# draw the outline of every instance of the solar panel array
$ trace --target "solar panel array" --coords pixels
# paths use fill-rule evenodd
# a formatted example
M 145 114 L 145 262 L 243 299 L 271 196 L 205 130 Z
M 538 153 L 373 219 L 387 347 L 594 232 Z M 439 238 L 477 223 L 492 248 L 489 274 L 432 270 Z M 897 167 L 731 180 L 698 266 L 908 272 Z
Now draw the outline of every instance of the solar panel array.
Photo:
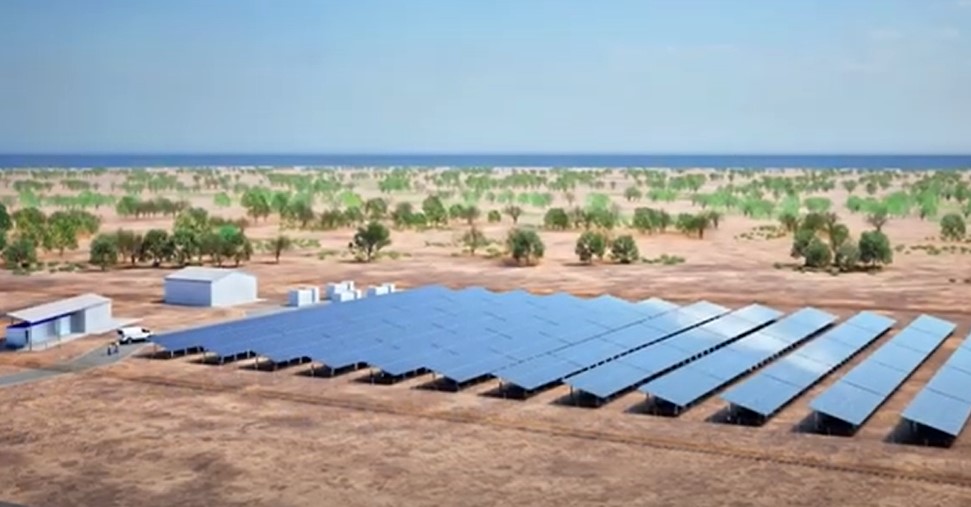
M 766 306 L 752 305 L 734 311 L 705 301 L 683 307 L 657 298 L 635 303 L 609 296 L 587 299 L 561 293 L 541 297 L 522 291 L 497 293 L 481 288 L 453 290 L 437 285 L 335 305 L 315 306 L 167 333 L 151 339 L 168 350 L 202 349 L 223 358 L 249 353 L 280 363 L 305 358 L 336 370 L 365 363 L 392 377 L 428 370 L 460 384 L 489 375 L 529 391 L 562 381 L 573 389 L 605 400 L 632 387 L 675 406 L 686 407 L 775 358 L 782 358 L 721 395 L 731 404 L 768 417 L 871 344 L 894 325 L 894 319 L 863 311 L 813 340 L 813 336 L 836 321 L 837 317 L 809 306 L 787 316 Z M 812 401 L 813 410 L 859 427 L 957 328 L 952 323 L 923 314 Z M 969 335 L 902 414 L 904 419 L 957 437 L 971 416 L 971 339 Z
M 662 401 L 681 407 L 687 407 L 707 395 L 807 339 L 820 330 L 830 325 L 836 320 L 836 316 L 814 308 L 804 308 L 754 333 L 733 342 L 670 373 L 659 377 L 641 387 L 640 391 Z
M 856 426 L 861 425 L 926 359 L 955 330 L 956 324 L 926 315 L 921 315 L 891 339 L 812 401 L 810 407 L 817 412 Z
M 561 380 L 570 375 L 596 366 L 685 330 L 729 312 L 726 308 L 706 302 L 701 302 L 645 320 L 636 325 L 605 333 L 594 339 L 571 345 L 499 370 L 493 374 L 505 383 L 514 385 L 528 391 Z
M 572 388 L 605 399 L 655 376 L 717 349 L 745 334 L 766 325 L 781 316 L 781 312 L 759 305 L 751 305 L 683 333 L 677 334 L 669 339 L 658 342 L 577 375 L 567 378 L 564 382 Z M 673 335 L 680 330 L 670 329 Z
M 971 340 L 971 336 L 968 336 L 911 402 L 902 414 L 904 419 L 945 433 L 956 438 L 965 426 L 971 413 Z
M 765 417 L 769 417 L 810 387 L 858 353 L 891 328 L 895 320 L 870 312 L 861 312 L 829 331 L 805 344 L 722 394 L 721 398 L 734 405 Z
M 556 353 L 566 358 L 584 356 L 581 362 L 600 354 L 622 353 L 627 350 L 621 331 L 651 318 L 678 310 L 677 305 L 657 299 L 634 303 L 608 296 L 592 299 L 584 299 L 564 294 L 537 296 L 521 291 L 495 293 L 479 288 L 452 291 L 436 285 L 337 305 L 312 307 L 171 333 L 153 338 L 154 342 L 170 350 L 201 348 L 223 358 L 251 352 L 278 363 L 306 357 L 335 369 L 363 363 L 374 365 L 393 376 L 428 368 L 460 383 L 532 358 Z M 704 302 L 693 305 L 692 315 L 715 311 L 721 307 Z M 597 338 L 613 332 L 617 343 Z M 678 322 L 678 316 L 664 322 Z

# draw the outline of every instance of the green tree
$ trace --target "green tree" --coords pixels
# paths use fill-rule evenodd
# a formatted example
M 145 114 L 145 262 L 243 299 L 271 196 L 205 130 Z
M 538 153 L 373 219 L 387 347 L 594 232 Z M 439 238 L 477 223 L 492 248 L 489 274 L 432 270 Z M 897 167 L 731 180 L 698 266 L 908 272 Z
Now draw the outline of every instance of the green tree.
M 114 235 L 116 239 L 118 252 L 121 257 L 130 260 L 131 265 L 135 265 L 140 257 L 142 249 L 142 235 L 130 230 L 118 229 Z
M 37 262 L 37 255 L 36 246 L 30 238 L 18 235 L 6 247 L 3 252 L 3 256 L 8 268 L 14 268 L 27 269 Z
M 795 233 L 799 227 L 800 223 L 799 217 L 795 214 L 790 212 L 782 212 L 778 218 L 780 223 L 787 233 Z
M 959 214 L 955 213 L 951 213 L 944 216 L 941 220 L 940 225 L 942 238 L 946 240 L 959 240 L 963 239 L 966 233 L 966 224 L 964 218 Z
M 545 253 L 545 246 L 536 231 L 529 229 L 514 228 L 510 230 L 507 236 L 506 243 L 507 248 L 512 258 L 517 264 L 524 265 L 529 265 L 533 264 L 543 257 Z
M 8 231 L 13 227 L 13 223 L 9 213 L 6 207 L 3 203 L 0 203 L 0 232 L 4 232 Z
M 487 215 L 487 221 L 490 223 L 497 223 L 501 222 L 501 213 L 497 210 L 490 210 Z
M 73 250 L 78 248 L 78 239 L 79 227 L 77 222 L 68 215 L 62 212 L 58 212 L 51 215 L 48 226 L 48 233 L 49 243 L 52 248 L 58 250 L 60 256 L 63 256 L 65 250 L 69 249 Z
M 307 229 L 308 225 L 316 216 L 310 203 L 307 199 L 295 198 L 290 201 L 283 215 L 286 219 L 299 224 L 300 228 Z
M 585 231 L 579 237 L 576 243 L 575 252 L 581 262 L 590 263 L 595 258 L 602 259 L 606 252 L 607 244 L 607 239 L 606 235 L 598 231 Z
M 41 246 L 49 249 L 51 245 L 51 239 L 49 233 L 47 216 L 39 210 L 32 207 L 20 209 L 14 212 L 11 217 L 18 235 L 31 241 L 36 247 Z
M 804 254 L 806 267 L 821 268 L 826 267 L 832 262 L 832 255 L 830 247 L 814 236 L 806 248 Z
M 274 256 L 275 262 L 278 263 L 283 252 L 290 250 L 293 244 L 291 238 L 285 235 L 279 235 L 271 240 L 270 241 L 269 246 Z
M 171 237 L 173 248 L 173 258 L 179 266 L 185 266 L 195 257 L 201 257 L 202 253 L 201 248 L 202 235 L 190 229 L 184 228 L 176 228 Z
M 434 195 L 426 198 L 422 203 L 422 210 L 429 223 L 439 226 L 443 226 L 447 224 L 449 216 L 446 209 L 440 198 Z
M 625 189 L 624 194 L 625 198 L 628 202 L 641 200 L 640 199 L 644 196 L 640 189 L 635 186 L 630 186 Z
M 359 228 L 354 236 L 349 248 L 359 260 L 366 262 L 371 262 L 376 254 L 383 248 L 391 244 L 390 230 L 379 222 L 373 221 Z
M 843 187 L 848 193 L 852 194 L 856 189 L 858 184 L 857 181 L 848 179 L 841 182 Z
M 406 227 L 412 224 L 412 218 L 414 214 L 414 209 L 412 204 L 408 202 L 399 202 L 395 207 L 394 211 L 390 214 L 395 227 L 401 228 Z
M 376 197 L 367 200 L 364 204 L 364 212 L 370 220 L 383 220 L 388 214 L 389 207 L 387 199 Z
M 556 207 L 548 209 L 544 216 L 544 226 L 549 229 L 558 230 L 564 230 L 569 228 L 571 221 L 569 216 L 563 208 Z
M 629 264 L 639 259 L 639 252 L 635 239 L 630 235 L 622 235 L 612 240 L 610 247 L 610 256 L 616 261 L 622 264 Z
M 872 226 L 876 231 L 881 232 L 883 227 L 887 223 L 889 216 L 888 210 L 885 204 L 882 203 L 871 209 L 866 218 L 868 224 Z
M 477 219 L 481 216 L 481 210 L 477 207 L 473 205 L 470 205 L 461 207 L 457 216 L 465 220 L 468 225 L 472 226 Z
M 508 206 L 504 208 L 503 212 L 507 215 L 512 219 L 514 225 L 518 225 L 518 220 L 523 212 L 522 208 L 518 206 Z
M 474 226 L 473 226 L 462 236 L 461 241 L 467 251 L 473 256 L 475 255 L 476 251 L 489 245 L 490 242 L 483 232 Z
M 271 197 L 268 196 L 266 191 L 258 189 L 249 189 L 243 193 L 240 203 L 246 210 L 248 216 L 252 217 L 256 222 L 261 218 L 267 218 L 272 211 Z
M 794 258 L 804 258 L 806 254 L 806 251 L 809 245 L 816 237 L 815 233 L 813 230 L 806 228 L 799 228 L 796 232 L 793 241 L 793 243 L 790 254 Z
M 158 267 L 164 262 L 171 260 L 175 253 L 175 244 L 171 239 L 168 232 L 162 229 L 153 229 L 146 232 L 143 238 L 140 246 L 141 250 L 139 257 L 144 260 L 151 260 L 153 267 Z
M 858 247 L 860 262 L 872 266 L 883 265 L 892 263 L 893 253 L 889 240 L 885 234 L 879 231 L 869 231 L 863 233 L 860 238 Z
M 860 261 L 860 255 L 858 247 L 853 241 L 847 241 L 841 245 L 837 251 L 834 259 L 834 263 L 842 272 L 849 272 L 855 270 Z
M 117 201 L 115 208 L 116 214 L 122 217 L 126 217 L 137 216 L 140 211 L 140 202 L 138 198 L 127 194 Z
M 119 256 L 117 241 L 113 235 L 107 234 L 100 234 L 91 242 L 90 250 L 89 263 L 100 267 L 102 271 L 106 271 L 108 267 L 117 265 Z

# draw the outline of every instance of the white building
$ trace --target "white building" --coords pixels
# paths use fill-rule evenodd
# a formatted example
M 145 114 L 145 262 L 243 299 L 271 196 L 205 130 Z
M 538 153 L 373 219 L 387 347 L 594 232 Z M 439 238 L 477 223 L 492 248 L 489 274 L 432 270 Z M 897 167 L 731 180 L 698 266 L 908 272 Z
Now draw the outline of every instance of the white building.
M 223 307 L 255 302 L 257 298 L 257 279 L 253 275 L 234 269 L 199 267 L 188 267 L 164 277 L 164 300 L 166 304 L 206 307 Z
M 74 338 L 80 335 L 103 333 L 116 328 L 117 324 L 112 316 L 111 300 L 96 294 L 89 293 L 74 297 L 6 313 L 6 316 L 14 322 L 7 327 L 5 343 L 7 347 L 18 348 L 32 348 L 36 346 L 45 345 L 71 337 Z

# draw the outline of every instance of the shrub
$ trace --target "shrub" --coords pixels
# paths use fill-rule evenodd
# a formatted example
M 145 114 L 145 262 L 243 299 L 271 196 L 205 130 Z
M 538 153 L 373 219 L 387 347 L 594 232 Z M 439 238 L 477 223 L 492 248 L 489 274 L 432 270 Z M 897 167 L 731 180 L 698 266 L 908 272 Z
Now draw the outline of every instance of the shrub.
M 966 224 L 964 219 L 960 214 L 952 213 L 944 216 L 941 220 L 940 225 L 942 238 L 946 240 L 962 240 L 966 233 Z
M 607 245 L 607 238 L 603 233 L 595 231 L 585 231 L 579 237 L 576 244 L 575 251 L 581 262 L 590 263 L 594 257 L 602 259 L 606 251 Z
M 860 238 L 858 247 L 860 262 L 868 265 L 875 266 L 881 264 L 888 264 L 892 262 L 893 252 L 889 240 L 886 235 L 879 231 L 869 231 L 863 233 Z
M 569 228 L 571 220 L 566 211 L 562 208 L 550 208 L 546 213 L 544 217 L 544 227 L 555 230 L 563 230 Z
M 616 261 L 622 264 L 629 264 L 640 257 L 636 242 L 631 235 L 622 235 L 613 240 L 610 247 L 610 253 L 612 258 Z
M 529 229 L 523 229 L 517 228 L 510 231 L 507 236 L 506 245 L 509 252 L 512 258 L 517 264 L 524 265 L 529 265 L 533 264 L 543 257 L 545 250 L 545 246 L 536 231 Z
M 804 253 L 806 267 L 821 268 L 828 266 L 832 260 L 832 255 L 829 246 L 824 243 L 819 239 L 814 237 L 807 246 Z

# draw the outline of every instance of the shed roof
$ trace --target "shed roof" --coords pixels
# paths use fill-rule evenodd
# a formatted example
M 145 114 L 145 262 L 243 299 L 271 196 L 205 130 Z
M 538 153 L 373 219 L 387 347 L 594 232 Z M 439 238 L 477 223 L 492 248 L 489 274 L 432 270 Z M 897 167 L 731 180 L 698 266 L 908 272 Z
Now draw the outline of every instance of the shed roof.
M 87 293 L 81 295 L 10 312 L 6 314 L 8 317 L 27 322 L 40 322 L 49 319 L 69 314 L 107 302 L 112 300 L 93 293 Z
M 190 266 L 170 274 L 165 277 L 166 280 L 176 280 L 197 281 L 210 282 L 217 281 L 230 275 L 235 273 L 246 274 L 244 275 L 251 276 L 239 270 L 224 268 L 219 268 Z

